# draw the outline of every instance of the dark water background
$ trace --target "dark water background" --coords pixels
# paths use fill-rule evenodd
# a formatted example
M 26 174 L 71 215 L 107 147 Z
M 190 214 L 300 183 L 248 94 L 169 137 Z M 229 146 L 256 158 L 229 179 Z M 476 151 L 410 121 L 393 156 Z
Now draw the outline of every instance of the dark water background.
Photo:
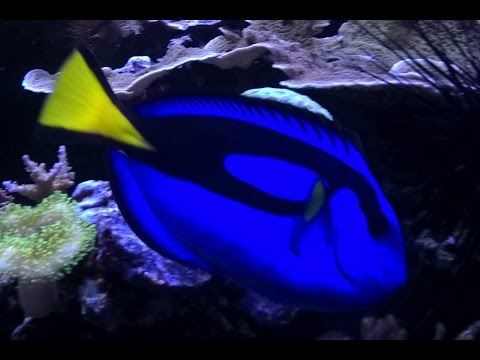
M 15 180 L 21 183 L 30 181 L 24 170 L 21 158 L 24 154 L 29 154 L 34 161 L 45 162 L 50 167 L 56 160 L 57 145 L 41 141 L 34 136 L 35 125 L 39 111 L 46 95 L 33 93 L 23 89 L 21 84 L 24 76 L 29 71 L 36 68 L 42 68 L 51 73 L 55 73 L 71 50 L 71 40 L 65 34 L 66 21 L 0 21 L 0 46 L 2 53 L 0 60 L 0 103 L 1 107 L 0 130 L 1 139 L 0 158 L 0 180 Z M 92 178 L 101 179 L 105 178 L 104 168 L 100 154 L 101 149 L 89 146 L 68 146 L 68 158 L 76 173 L 76 183 Z

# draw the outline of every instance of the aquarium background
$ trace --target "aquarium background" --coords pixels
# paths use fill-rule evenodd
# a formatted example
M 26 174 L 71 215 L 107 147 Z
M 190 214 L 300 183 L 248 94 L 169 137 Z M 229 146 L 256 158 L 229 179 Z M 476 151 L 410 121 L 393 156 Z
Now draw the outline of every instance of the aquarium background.
M 348 20 L 145 20 L 85 21 L 55 20 L 4 21 L 0 21 L 0 66 L 2 118 L 1 123 L 0 180 L 27 184 L 32 182 L 22 160 L 24 155 L 51 168 L 59 159 L 59 143 L 42 141 L 34 137 L 35 125 L 46 94 L 26 90 L 22 84 L 28 71 L 40 68 L 54 75 L 76 44 L 90 48 L 101 66 L 137 74 L 146 65 L 129 63 L 131 56 L 147 56 L 151 59 L 164 59 L 167 67 L 172 67 L 165 76 L 143 89 L 143 95 L 122 99 L 129 106 L 161 95 L 210 91 L 238 94 L 249 89 L 283 84 L 309 96 L 330 111 L 335 119 L 358 135 L 372 170 L 398 214 L 405 232 L 410 282 L 395 297 L 377 307 L 363 311 L 334 314 L 305 311 L 274 302 L 222 278 L 187 268 L 161 256 L 144 245 L 131 231 L 117 208 L 109 188 L 104 149 L 101 145 L 67 145 L 68 164 L 75 173 L 75 185 L 64 191 L 79 203 L 83 218 L 94 222 L 97 227 L 96 247 L 57 282 L 59 306 L 46 316 L 28 316 L 20 300 L 16 282 L 3 277 L 0 287 L 0 339 L 7 339 L 199 339 L 298 339 L 319 340 L 342 339 L 426 339 L 476 339 L 480 324 L 477 245 L 478 235 L 476 226 L 479 176 L 475 170 L 451 181 L 443 181 L 436 164 L 479 166 L 477 138 L 464 133 L 480 134 L 478 126 L 455 118 L 466 119 L 478 112 L 476 95 L 472 97 L 467 110 L 459 110 L 432 91 L 436 85 L 448 87 L 449 73 L 425 80 L 425 66 L 414 67 L 396 75 L 410 83 L 405 87 L 394 87 L 388 71 L 406 52 L 391 53 L 388 43 L 350 29 Z M 397 48 L 415 51 L 414 23 L 433 32 L 427 34 L 434 44 L 447 50 L 447 58 L 464 69 L 474 69 L 473 82 L 478 81 L 476 63 L 478 22 L 444 21 L 444 27 L 436 28 L 426 21 L 364 21 L 363 26 L 374 33 L 379 27 L 387 39 L 395 38 Z M 227 53 L 261 43 L 277 57 L 248 49 L 231 60 L 201 61 L 191 48 L 204 48 L 213 39 L 223 36 L 224 43 L 211 45 L 212 52 Z M 438 146 L 432 139 L 445 132 L 457 137 L 452 144 L 463 143 L 463 147 Z M 36 205 L 30 197 L 15 194 L 15 202 L 27 206 Z M 439 54 L 424 46 L 415 56 L 429 58 Z M 430 121 L 420 130 L 414 125 L 419 112 Z M 425 88 L 421 96 L 429 100 L 428 111 L 413 92 Z M 474 45 L 468 51 L 457 51 L 467 42 Z M 179 65 L 174 61 L 185 58 L 189 60 Z M 42 292 L 30 298 L 42 298 Z

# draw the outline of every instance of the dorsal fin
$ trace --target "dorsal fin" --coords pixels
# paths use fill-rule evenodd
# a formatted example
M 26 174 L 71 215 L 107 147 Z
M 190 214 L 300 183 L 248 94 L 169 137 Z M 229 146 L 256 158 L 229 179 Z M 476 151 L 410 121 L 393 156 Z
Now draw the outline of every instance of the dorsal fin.
M 330 120 L 325 117 L 288 104 L 281 104 L 275 101 L 241 97 L 203 96 L 173 96 L 175 97 L 162 98 L 146 104 L 138 105 L 135 109 L 141 117 L 160 119 L 164 118 L 189 116 L 194 117 L 215 117 L 246 122 L 272 130 L 297 139 L 315 147 L 337 158 L 347 165 L 363 173 L 368 173 L 367 166 L 360 149 L 354 136 L 346 134 L 348 133 L 339 122 Z

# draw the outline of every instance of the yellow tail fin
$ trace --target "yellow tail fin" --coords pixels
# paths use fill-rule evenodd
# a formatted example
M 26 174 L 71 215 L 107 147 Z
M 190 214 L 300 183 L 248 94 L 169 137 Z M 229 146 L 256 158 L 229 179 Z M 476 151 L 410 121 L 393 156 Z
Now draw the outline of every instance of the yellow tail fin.
M 154 149 L 134 127 L 121 109 L 121 105 L 112 92 L 101 70 L 94 62 L 92 57 L 84 51 L 75 50 L 66 61 L 62 67 L 60 77 L 56 85 L 54 93 L 49 96 L 42 110 L 39 121 L 41 125 L 86 134 L 95 134 L 117 142 L 144 149 Z

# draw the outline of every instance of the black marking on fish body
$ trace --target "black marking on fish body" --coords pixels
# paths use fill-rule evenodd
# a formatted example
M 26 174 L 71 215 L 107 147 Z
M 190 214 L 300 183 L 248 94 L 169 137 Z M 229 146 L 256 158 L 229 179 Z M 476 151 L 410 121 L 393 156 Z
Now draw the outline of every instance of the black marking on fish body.
M 239 154 L 265 156 L 282 160 L 313 170 L 328 181 L 333 192 L 336 188 L 345 187 L 353 189 L 359 197 L 362 208 L 369 218 L 382 222 L 384 229 L 388 223 L 377 200 L 375 191 L 362 175 L 341 161 L 313 146 L 297 139 L 257 125 L 227 118 L 198 116 L 171 116 L 160 119 L 153 117 L 139 119 L 134 125 L 157 150 L 157 154 L 146 153 L 142 151 L 131 150 L 138 156 L 151 165 L 172 176 L 194 182 L 214 192 L 270 213 L 290 215 L 295 214 L 303 214 L 306 204 L 302 201 L 292 201 L 275 197 L 240 181 L 229 174 L 224 167 L 224 158 L 229 154 Z M 247 105 L 246 110 L 257 116 L 262 115 Z
M 301 239 L 301 236 L 304 230 L 305 225 L 303 224 L 298 224 L 294 230 L 291 240 L 290 245 L 290 249 L 291 253 L 298 257 L 301 257 L 301 255 L 299 247 Z
M 298 123 L 306 135 L 307 134 L 308 134 L 307 128 L 305 122 L 306 121 L 299 121 Z
M 275 111 L 272 109 L 268 107 L 266 108 L 265 109 L 272 119 L 273 119 L 277 122 L 281 121 L 280 120 Z
M 323 134 L 322 134 L 320 126 L 317 124 L 313 124 L 313 126 L 312 126 L 315 132 L 317 137 L 322 140 L 323 140 Z

